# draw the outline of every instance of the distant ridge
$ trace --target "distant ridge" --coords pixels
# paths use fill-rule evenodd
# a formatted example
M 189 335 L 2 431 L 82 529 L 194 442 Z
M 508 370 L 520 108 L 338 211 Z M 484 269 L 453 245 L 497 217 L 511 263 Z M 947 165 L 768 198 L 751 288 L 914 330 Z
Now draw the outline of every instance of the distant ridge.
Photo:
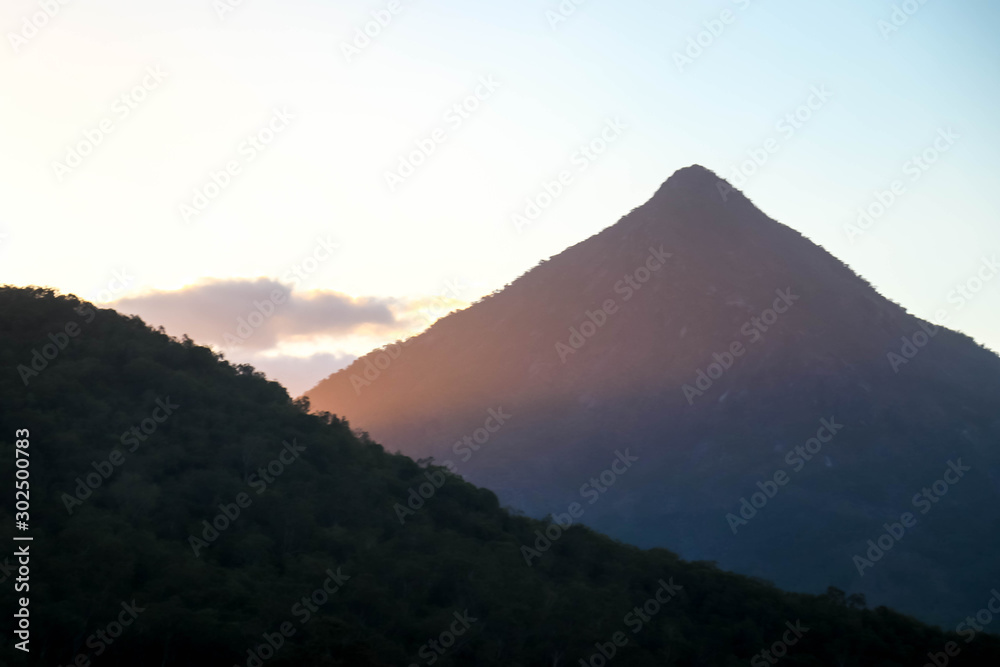
M 986 582 L 1000 579 L 1000 562 L 988 556 L 1000 546 L 1000 507 L 995 500 L 1000 471 L 1000 358 L 960 334 L 922 322 L 882 296 L 840 261 L 792 229 L 769 218 L 736 189 L 705 168 L 694 164 L 671 175 L 648 201 L 610 227 L 540 264 L 498 293 L 441 320 L 406 345 L 401 354 L 368 383 L 359 383 L 378 351 L 326 379 L 307 394 L 314 408 L 344 415 L 381 442 L 412 456 L 452 462 L 465 478 L 497 491 L 502 502 L 539 516 L 562 509 L 619 448 L 630 447 L 643 463 L 587 512 L 587 523 L 620 539 L 643 546 L 664 546 L 799 590 L 819 591 L 832 584 L 931 621 L 952 624 L 977 604 Z M 974 470 L 907 535 L 906 545 L 861 574 L 853 560 L 889 521 L 914 508 L 911 499 L 961 456 Z M 733 530 L 726 518 L 780 469 L 789 472 L 785 458 L 832 416 L 845 429 L 746 525 Z M 456 444 L 482 427 L 488 410 L 502 407 L 512 419 L 471 454 Z M 661 250 L 671 257 L 639 285 L 634 279 L 653 251 Z M 912 360 L 899 355 L 913 335 L 930 340 Z M 794 295 L 784 314 L 768 313 L 780 292 Z M 738 342 L 744 350 L 715 378 L 731 347 Z M 603 317 L 596 311 L 611 299 L 615 311 Z

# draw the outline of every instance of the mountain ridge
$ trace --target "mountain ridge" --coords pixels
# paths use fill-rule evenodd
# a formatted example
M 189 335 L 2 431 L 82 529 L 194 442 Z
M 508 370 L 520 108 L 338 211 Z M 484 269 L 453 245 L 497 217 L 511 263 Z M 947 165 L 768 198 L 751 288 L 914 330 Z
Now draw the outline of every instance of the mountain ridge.
M 852 575 L 851 554 L 864 544 L 867 519 L 890 518 L 896 505 L 908 503 L 903 488 L 921 489 L 921 477 L 959 451 L 974 453 L 980 463 L 969 492 L 985 503 L 990 480 L 1000 479 L 996 450 L 1000 422 L 989 416 L 1000 411 L 1000 358 L 963 335 L 925 322 L 881 295 L 852 269 L 792 228 L 768 217 L 737 190 L 720 196 L 721 178 L 695 165 L 668 178 L 652 198 L 600 232 L 558 254 L 471 307 L 447 316 L 405 343 L 397 357 L 362 384 L 355 382 L 383 352 L 364 356 L 306 393 L 316 408 L 345 415 L 380 441 L 412 456 L 452 462 L 466 478 L 497 492 L 503 502 L 540 517 L 559 507 L 614 445 L 629 443 L 649 456 L 616 501 L 600 504 L 587 520 L 604 532 L 641 546 L 670 546 L 686 557 L 709 559 L 797 590 L 815 590 L 822 580 L 803 568 L 778 566 L 765 534 L 735 541 L 723 519 L 756 482 L 783 464 L 780 456 L 815 432 L 819 418 L 847 419 L 848 430 L 828 452 L 830 474 L 803 473 L 818 485 L 788 491 L 838 526 L 833 540 L 804 525 L 804 518 L 785 502 L 773 521 L 790 521 L 809 534 L 825 580 L 919 614 L 923 605 L 916 593 L 899 584 L 900 573 Z M 500 405 L 515 417 L 468 461 L 461 461 L 453 445 L 480 426 L 485 410 Z M 894 367 L 891 355 L 928 325 L 934 333 L 912 361 Z M 717 358 L 739 342 L 744 350 L 715 378 Z M 964 602 L 953 601 L 946 611 L 924 611 L 940 623 L 958 616 Z M 785 314 L 769 313 L 779 290 L 796 297 Z M 659 271 L 642 271 L 652 250 L 671 254 Z M 866 471 L 880 460 L 892 462 L 881 485 Z M 959 558 L 971 571 L 994 572 L 971 555 Z M 930 538 L 919 538 L 922 553 L 937 552 Z M 976 543 L 968 521 L 964 526 L 963 545 Z M 975 582 L 957 574 L 968 598 Z M 915 572 L 925 567 L 912 558 L 903 568 Z M 597 312 L 611 299 L 614 313 Z M 837 508 L 855 506 L 853 518 Z

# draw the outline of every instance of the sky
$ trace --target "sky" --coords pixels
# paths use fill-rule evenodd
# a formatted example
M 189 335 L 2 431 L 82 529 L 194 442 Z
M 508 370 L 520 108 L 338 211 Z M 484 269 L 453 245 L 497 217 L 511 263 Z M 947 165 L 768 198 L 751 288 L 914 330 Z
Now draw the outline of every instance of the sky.
M 1000 106 L 1000 5 L 983 0 L 797 2 L 792 0 L 649 1 L 549 0 L 472 3 L 455 0 L 177 0 L 167 3 L 114 0 L 6 0 L 0 14 L 0 284 L 45 285 L 143 317 L 149 324 L 218 348 L 234 361 L 251 363 L 299 394 L 366 351 L 420 331 L 442 315 L 492 293 L 545 259 L 605 228 L 642 203 L 678 168 L 700 163 L 734 182 L 768 215 L 794 228 L 850 265 L 884 294 L 919 316 L 964 332 L 1000 351 L 1000 274 L 990 268 L 1000 252 L 996 109 Z

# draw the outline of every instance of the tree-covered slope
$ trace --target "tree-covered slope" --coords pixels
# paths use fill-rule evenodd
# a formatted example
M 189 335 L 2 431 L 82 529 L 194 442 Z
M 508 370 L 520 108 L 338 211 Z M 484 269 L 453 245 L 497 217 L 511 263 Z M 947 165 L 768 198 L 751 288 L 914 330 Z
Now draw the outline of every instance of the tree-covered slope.
M 0 288 L 0 439 L 7 494 L 0 516 L 9 544 L 11 535 L 31 536 L 29 590 L 15 593 L 16 558 L 0 556 L 0 604 L 9 623 L 0 636 L 0 662 L 11 665 L 352 665 L 601 665 L 601 650 L 628 666 L 770 664 L 769 657 L 788 665 L 921 665 L 932 654 L 959 647 L 958 665 L 996 665 L 1000 642 L 986 634 L 952 636 L 886 609 L 869 610 L 833 591 L 825 596 L 787 594 L 762 581 L 726 573 L 706 562 L 686 563 L 665 549 L 638 550 L 577 526 L 563 528 L 512 514 L 498 506 L 496 497 L 435 466 L 427 468 L 377 445 L 332 415 L 312 415 L 249 367 L 235 367 L 188 340 L 179 343 L 133 319 L 43 289 Z M 13 492 L 18 440 L 29 456 L 29 530 L 15 531 Z M 16 650 L 11 616 L 21 596 L 30 598 L 30 654 Z M 984 582 L 984 607 L 996 582 Z

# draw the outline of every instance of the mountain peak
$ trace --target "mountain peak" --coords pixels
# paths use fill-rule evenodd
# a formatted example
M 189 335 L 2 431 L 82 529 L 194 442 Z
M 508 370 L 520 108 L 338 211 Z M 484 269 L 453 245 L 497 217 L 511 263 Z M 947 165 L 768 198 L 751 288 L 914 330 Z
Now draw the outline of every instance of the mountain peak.
M 667 179 L 644 206 L 647 216 L 643 218 L 647 223 L 656 226 L 668 224 L 677 228 L 705 230 L 712 234 L 723 232 L 728 235 L 736 229 L 753 227 L 762 215 L 742 192 L 712 170 L 697 163 L 678 170 Z
M 694 164 L 679 169 L 669 178 L 667 182 L 699 179 L 709 179 L 718 180 L 721 178 L 711 170 L 699 164 Z
M 703 195 L 710 193 L 718 198 L 722 193 L 736 190 L 727 181 L 711 170 L 701 165 L 695 164 L 678 170 L 663 183 L 654 196 L 654 200 L 674 192 L 679 191 Z
M 899 346 L 921 336 L 921 323 L 878 293 L 840 261 L 795 230 L 771 218 L 713 171 L 695 164 L 675 172 L 649 200 L 611 226 L 526 273 L 497 294 L 445 319 L 417 337 L 395 361 L 380 350 L 335 374 L 308 393 L 314 409 L 339 414 L 383 444 L 412 456 L 456 463 L 462 477 L 496 491 L 501 502 L 540 516 L 563 510 L 585 480 L 606 466 L 607 451 L 630 446 L 644 458 L 612 499 L 587 510 L 586 524 L 628 543 L 664 547 L 682 540 L 683 555 L 762 576 L 796 590 L 820 590 L 842 576 L 849 557 L 829 558 L 831 543 L 845 550 L 862 545 L 872 528 L 868 497 L 890 508 L 910 502 L 905 490 L 934 479 L 949 456 L 986 457 L 987 443 L 1000 440 L 1000 358 L 943 328 L 910 367 L 898 368 Z M 853 591 L 943 624 L 980 601 L 972 578 L 1000 578 L 999 566 L 950 554 L 945 559 L 932 542 L 912 544 L 910 558 L 879 566 L 879 579 L 852 579 Z M 740 529 L 741 549 L 734 548 L 723 505 L 738 511 L 740 497 L 818 428 L 831 414 L 848 429 L 811 467 L 797 489 L 798 498 L 766 507 L 771 525 L 798 545 L 794 556 L 773 551 L 777 532 Z M 994 508 L 978 522 L 953 521 L 949 536 L 958 544 L 977 544 L 979 525 L 1000 520 L 984 477 L 977 496 L 963 486 L 969 506 Z M 485 412 L 496 404 L 514 417 L 479 452 L 456 438 L 484 431 Z M 942 583 L 932 605 L 919 588 L 930 572 Z M 368 388 L 372 366 L 378 366 L 377 387 Z M 1000 453 L 982 463 L 1000 469 Z M 842 512 L 843 506 L 867 508 L 855 513 Z

